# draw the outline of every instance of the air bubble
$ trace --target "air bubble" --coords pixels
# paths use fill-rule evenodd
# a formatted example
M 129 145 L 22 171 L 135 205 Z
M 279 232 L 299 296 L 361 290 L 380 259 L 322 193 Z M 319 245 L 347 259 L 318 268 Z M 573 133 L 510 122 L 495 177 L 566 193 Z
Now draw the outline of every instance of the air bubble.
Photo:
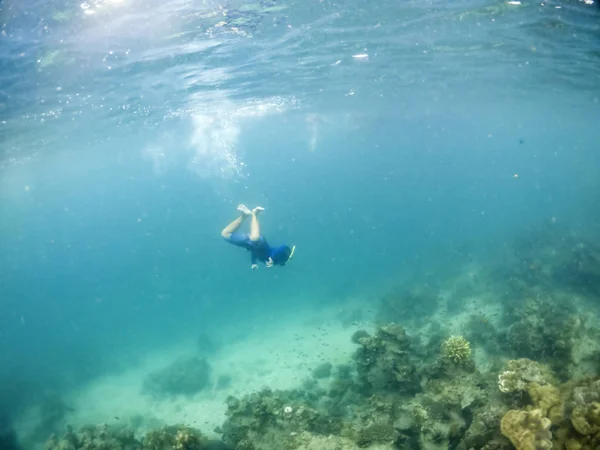
M 85 10 L 86 10 L 90 8 L 90 4 L 86 2 L 85 2 L 80 5 L 80 7 Z

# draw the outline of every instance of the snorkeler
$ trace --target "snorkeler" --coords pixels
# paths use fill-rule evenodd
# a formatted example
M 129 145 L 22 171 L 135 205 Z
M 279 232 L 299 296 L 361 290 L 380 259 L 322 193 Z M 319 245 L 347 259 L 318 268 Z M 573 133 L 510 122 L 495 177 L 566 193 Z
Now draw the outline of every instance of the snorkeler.
M 221 236 L 234 245 L 245 248 L 251 252 L 251 269 L 258 269 L 257 261 L 264 262 L 267 267 L 271 267 L 274 265 L 284 266 L 292 257 L 295 250 L 295 246 L 290 247 L 286 245 L 282 245 L 277 247 L 271 247 L 260 233 L 259 223 L 257 215 L 265 209 L 261 207 L 256 207 L 252 211 L 244 205 L 239 205 L 237 210 L 241 212 L 241 216 L 239 217 L 222 230 Z M 250 234 L 236 232 L 247 217 L 251 217 Z

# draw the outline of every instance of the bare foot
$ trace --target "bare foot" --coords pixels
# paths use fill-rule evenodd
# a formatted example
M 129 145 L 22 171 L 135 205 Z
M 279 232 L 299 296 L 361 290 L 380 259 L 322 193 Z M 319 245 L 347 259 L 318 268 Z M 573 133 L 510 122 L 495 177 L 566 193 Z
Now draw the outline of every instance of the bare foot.
M 237 208 L 237 210 L 241 212 L 243 215 L 247 216 L 252 214 L 252 213 L 249 208 L 242 204 L 240 204 Z
M 256 215 L 260 212 L 264 211 L 264 209 L 265 208 L 259 206 L 255 207 L 252 211 L 252 214 L 255 215 Z

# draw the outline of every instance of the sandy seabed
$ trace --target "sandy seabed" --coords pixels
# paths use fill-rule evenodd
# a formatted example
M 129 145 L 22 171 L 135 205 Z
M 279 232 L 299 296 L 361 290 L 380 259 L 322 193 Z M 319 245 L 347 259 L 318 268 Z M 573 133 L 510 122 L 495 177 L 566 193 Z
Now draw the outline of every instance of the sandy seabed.
M 210 437 L 216 437 L 214 430 L 224 422 L 227 396 L 241 397 L 264 388 L 277 389 L 289 389 L 300 387 L 316 367 L 325 362 L 335 365 L 348 363 L 357 346 L 351 342 L 351 336 L 357 329 L 372 329 L 372 320 L 350 321 L 340 319 L 340 307 L 326 310 L 299 311 L 284 317 L 264 317 L 246 325 L 245 337 L 221 346 L 217 352 L 206 358 L 212 368 L 211 387 L 192 397 L 180 396 L 172 399 L 158 400 L 142 392 L 142 386 L 148 374 L 168 365 L 177 359 L 199 355 L 197 342 L 183 342 L 176 346 L 161 350 L 144 359 L 136 366 L 117 375 L 103 376 L 71 393 L 64 399 L 71 409 L 63 421 L 76 429 L 84 425 L 109 424 L 119 423 L 134 426 L 139 433 L 168 424 L 182 424 L 196 427 Z M 40 421 L 39 407 L 33 407 L 17 423 L 17 431 L 22 440 L 31 434 Z M 232 381 L 226 388 L 219 388 L 217 381 L 221 375 L 227 377 Z M 223 335 L 241 334 L 240 330 L 220 330 Z

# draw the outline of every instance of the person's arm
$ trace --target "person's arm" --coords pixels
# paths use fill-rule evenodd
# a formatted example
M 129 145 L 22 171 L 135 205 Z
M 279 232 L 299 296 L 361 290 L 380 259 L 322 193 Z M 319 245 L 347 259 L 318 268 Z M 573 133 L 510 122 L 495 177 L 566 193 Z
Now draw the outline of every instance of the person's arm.
M 251 269 L 256 270 L 258 267 L 257 263 L 257 259 L 255 255 L 252 252 L 251 257 Z

